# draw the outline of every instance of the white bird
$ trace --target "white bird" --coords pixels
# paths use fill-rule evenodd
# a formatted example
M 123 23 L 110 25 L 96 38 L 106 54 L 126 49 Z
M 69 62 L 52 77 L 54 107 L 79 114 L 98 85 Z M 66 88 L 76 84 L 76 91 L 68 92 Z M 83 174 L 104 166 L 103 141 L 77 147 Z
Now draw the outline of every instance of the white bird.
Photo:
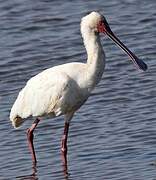
M 32 125 L 27 131 L 27 136 L 29 147 L 32 156 L 32 160 L 36 165 L 36 157 L 34 148 L 33 143 L 33 132 L 42 117 L 47 115 L 52 117 L 56 117 L 61 115 L 65 115 L 65 124 L 64 133 L 62 139 L 62 152 L 64 165 L 68 164 L 67 163 L 67 140 L 69 125 L 72 118 L 74 114 L 85 102 L 88 98 L 90 96 L 91 92 L 100 80 L 102 75 L 104 71 L 105 63 L 105 55 L 101 44 L 100 37 L 99 33 L 104 33 L 110 37 L 113 41 L 129 55 L 131 59 L 138 68 L 144 71 L 147 69 L 147 65 L 133 54 L 114 34 L 111 30 L 105 18 L 100 13 L 96 12 L 92 12 L 81 19 L 81 31 L 88 58 L 87 59 L 87 63 L 74 62 L 56 66 L 43 71 L 30 79 L 27 83 L 25 87 L 20 91 L 18 96 L 11 110 L 10 119 L 14 127 L 17 128 L 30 116 L 36 117 L 36 119 Z

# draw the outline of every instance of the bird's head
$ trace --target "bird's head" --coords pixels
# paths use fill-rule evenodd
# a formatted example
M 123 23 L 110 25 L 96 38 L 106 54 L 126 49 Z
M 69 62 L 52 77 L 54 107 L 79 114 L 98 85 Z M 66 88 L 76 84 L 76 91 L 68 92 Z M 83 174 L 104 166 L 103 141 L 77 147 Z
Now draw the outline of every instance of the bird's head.
M 96 34 L 103 33 L 105 34 L 121 48 L 131 59 L 138 69 L 145 71 L 147 69 L 147 65 L 135 55 L 118 39 L 112 31 L 109 25 L 104 16 L 97 12 L 91 12 L 91 13 L 82 18 L 81 23 L 81 30 L 82 34 L 90 33 L 92 34 Z
M 104 17 L 100 14 L 97 12 L 91 12 L 91 13 L 82 18 L 81 22 L 81 26 L 82 28 L 86 28 L 86 29 L 91 31 L 89 32 L 99 32 L 100 28 L 99 30 L 101 22 L 103 22 Z

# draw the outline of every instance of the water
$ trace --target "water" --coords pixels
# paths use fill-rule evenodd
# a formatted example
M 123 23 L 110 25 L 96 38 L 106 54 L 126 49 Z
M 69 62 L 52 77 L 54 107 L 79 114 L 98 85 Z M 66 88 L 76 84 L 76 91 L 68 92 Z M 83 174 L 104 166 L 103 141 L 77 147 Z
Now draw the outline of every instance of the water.
M 27 121 L 19 130 L 14 130 L 9 121 L 9 115 L 10 109 L 19 91 L 25 84 L 29 78 L 47 68 L 60 64 L 75 61 L 85 62 L 86 55 L 80 34 L 79 25 L 81 17 L 91 10 L 98 10 L 105 15 L 112 29 L 127 46 L 148 64 L 149 68 L 148 72 L 142 73 L 138 72 L 133 65 L 117 46 L 106 37 L 102 38 L 102 42 L 106 53 L 107 61 L 106 69 L 101 81 L 85 104 L 75 115 L 71 123 L 69 136 L 68 149 L 68 165 L 70 176 L 66 179 L 73 180 L 79 180 L 83 179 L 92 180 L 96 179 L 101 180 L 105 179 L 110 180 L 152 180 L 156 179 L 156 168 L 154 165 L 156 158 L 156 121 L 155 104 L 156 100 L 155 91 L 156 78 L 155 74 L 156 70 L 155 64 L 156 34 L 155 28 L 156 24 L 156 4 L 155 0 L 143 1 L 132 0 L 106 1 L 99 0 L 95 1 L 60 1 L 40 0 L 36 1 L 24 0 L 0 1 L 0 94 L 0 179 L 4 180 L 13 179 L 37 179 L 42 180 L 55 179 L 59 180 L 65 179 L 62 168 L 60 152 L 60 141 L 63 131 L 64 122 L 62 117 L 55 119 L 49 119 L 39 125 L 35 132 L 35 144 L 38 161 L 37 171 L 34 177 L 30 176 L 33 172 L 30 155 L 26 143 L 26 129 L 31 125 L 31 121 Z

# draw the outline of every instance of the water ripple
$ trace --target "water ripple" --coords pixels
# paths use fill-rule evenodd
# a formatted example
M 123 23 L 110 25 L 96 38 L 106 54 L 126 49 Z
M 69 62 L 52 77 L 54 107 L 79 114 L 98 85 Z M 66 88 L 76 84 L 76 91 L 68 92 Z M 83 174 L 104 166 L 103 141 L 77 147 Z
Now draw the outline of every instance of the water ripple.
M 115 180 L 133 179 L 138 180 L 149 179 L 154 180 L 156 176 L 155 166 L 150 165 L 155 163 L 156 157 L 155 104 L 156 100 L 155 95 L 155 51 L 156 47 L 155 40 L 156 35 L 155 30 L 155 10 L 156 4 L 154 0 L 147 1 L 127 0 L 114 1 L 112 0 L 105 2 L 100 0 L 96 1 L 68 1 L 64 2 L 60 1 L 41 0 L 33 2 L 29 0 L 22 1 L 18 0 L 12 1 L 7 0 L 0 2 L 0 37 L 1 41 L 0 62 L 0 81 L 1 85 L 0 94 L 0 135 L 1 139 L 0 144 L 0 159 L 2 163 L 0 165 L 0 179 L 4 180 L 13 179 L 62 179 L 77 180 L 81 179 L 100 180 L 106 179 Z M 37 167 L 34 168 L 31 163 L 31 158 L 27 148 L 26 133 L 26 129 L 31 125 L 32 117 L 18 130 L 14 130 L 9 121 L 9 115 L 10 109 L 19 91 L 25 84 L 29 78 L 47 68 L 60 64 L 75 61 L 85 62 L 86 56 L 81 37 L 79 25 L 81 17 L 93 10 L 98 10 L 106 16 L 114 33 L 136 54 L 147 62 L 149 69 L 146 73 L 139 73 L 133 66 L 132 62 L 128 60 L 127 56 L 107 38 L 102 38 L 102 43 L 105 50 L 107 61 L 106 69 L 101 81 L 93 92 L 90 98 L 80 110 L 75 115 L 71 123 L 68 146 L 69 177 L 64 177 L 60 154 L 61 138 L 63 132 L 64 118 L 48 119 L 39 125 L 35 132 L 35 144 L 38 161 Z

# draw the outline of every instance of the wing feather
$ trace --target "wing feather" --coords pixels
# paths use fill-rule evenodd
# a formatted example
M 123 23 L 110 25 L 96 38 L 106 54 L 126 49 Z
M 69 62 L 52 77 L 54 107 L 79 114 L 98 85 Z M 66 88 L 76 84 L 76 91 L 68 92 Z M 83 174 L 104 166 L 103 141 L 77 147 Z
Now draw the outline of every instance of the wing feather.
M 18 96 L 11 110 L 10 116 L 10 120 L 13 121 L 17 117 L 26 118 L 30 116 L 38 116 L 36 117 L 42 116 L 48 114 L 50 114 L 54 116 L 58 116 L 62 114 L 66 114 L 68 112 L 75 111 L 87 100 L 89 93 L 83 89 L 81 89 L 77 82 L 76 78 L 71 78 L 70 75 L 72 64 L 66 64 L 68 65 L 57 66 L 53 68 L 48 69 L 31 78 L 27 83 L 25 87 L 20 91 Z M 73 64 L 77 67 L 76 72 L 80 69 L 78 67 L 82 64 Z M 74 72 L 73 69 L 72 72 Z M 74 77 L 76 76 L 71 76 Z

